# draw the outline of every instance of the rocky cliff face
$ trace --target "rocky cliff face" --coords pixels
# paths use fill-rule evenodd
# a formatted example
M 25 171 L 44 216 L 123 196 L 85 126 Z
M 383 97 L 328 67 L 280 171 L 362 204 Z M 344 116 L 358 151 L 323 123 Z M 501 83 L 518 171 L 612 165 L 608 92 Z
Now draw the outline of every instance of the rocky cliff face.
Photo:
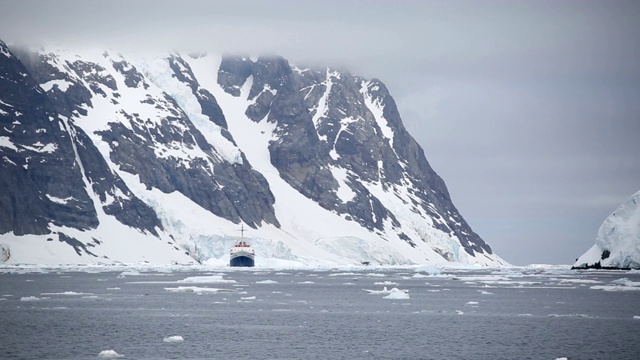
M 594 246 L 576 260 L 573 268 L 601 268 L 624 269 L 640 269 L 640 191 L 633 195 L 616 209 L 603 223 L 598 231 Z
M 11 256 L 5 261 L 32 260 L 22 253 L 27 247 L 52 246 L 52 240 L 71 246 L 78 258 L 59 255 L 65 248 L 48 249 L 52 256 L 45 261 L 55 262 L 60 256 L 71 262 L 122 261 L 184 261 L 223 258 L 241 222 L 253 228 L 249 235 L 260 256 L 294 260 L 345 263 L 373 262 L 390 263 L 460 262 L 493 265 L 503 263 L 461 217 L 453 205 L 443 180 L 431 169 L 420 147 L 405 129 L 392 96 L 379 80 L 369 80 L 331 70 L 301 69 L 278 57 L 261 58 L 170 55 L 152 58 L 127 57 L 111 51 L 15 50 L 0 42 L 0 155 L 2 192 L 0 196 L 0 242 Z M 137 254 L 122 249 L 117 242 L 140 245 Z M 118 233 L 129 234 L 126 242 Z

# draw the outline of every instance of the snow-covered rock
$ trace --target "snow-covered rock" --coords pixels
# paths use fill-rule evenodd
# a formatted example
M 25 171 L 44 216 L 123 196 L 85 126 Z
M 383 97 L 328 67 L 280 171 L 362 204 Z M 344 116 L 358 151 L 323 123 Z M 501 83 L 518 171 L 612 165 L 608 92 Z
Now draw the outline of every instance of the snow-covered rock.
M 574 265 L 574 268 L 607 268 L 640 269 L 640 191 L 638 191 L 613 212 L 604 222 L 599 229 L 597 235 L 595 244 L 588 251 L 578 258 Z
M 1 52 L 15 55 L 0 57 L 0 88 L 7 89 L 0 96 L 0 182 L 4 188 L 0 196 L 0 261 L 9 264 L 189 263 L 228 264 L 228 250 L 240 237 L 240 224 L 250 230 L 244 236 L 256 250 L 257 265 L 280 263 L 314 265 L 370 264 L 397 265 L 413 264 L 494 266 L 506 264 L 467 224 L 452 202 L 443 180 L 431 168 L 420 146 L 404 127 L 394 100 L 383 83 L 331 69 L 302 69 L 279 57 L 224 57 L 213 54 L 197 56 L 175 53 L 151 55 L 87 49 L 11 49 L 0 41 Z

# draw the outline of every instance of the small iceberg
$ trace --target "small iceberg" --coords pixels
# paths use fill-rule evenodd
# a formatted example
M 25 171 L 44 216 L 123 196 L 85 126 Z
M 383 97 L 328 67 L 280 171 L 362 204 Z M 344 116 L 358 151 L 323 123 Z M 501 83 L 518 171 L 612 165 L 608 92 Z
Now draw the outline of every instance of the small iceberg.
M 112 350 L 102 350 L 98 355 L 98 357 L 103 358 L 120 358 L 124 357 L 124 355 L 118 354 L 116 351 Z
M 396 288 L 392 288 L 390 292 L 387 296 L 383 297 L 384 299 L 401 300 L 406 300 L 410 299 L 409 294 L 406 292 L 402 290 Z
M 188 277 L 184 279 L 176 281 L 179 283 L 199 283 L 218 284 L 237 283 L 233 280 L 224 279 L 222 275 L 212 275 L 210 276 L 200 276 Z
M 177 287 L 168 287 L 163 289 L 170 292 L 193 293 L 201 294 L 204 293 L 227 293 L 234 292 L 233 290 L 217 288 L 200 287 L 194 286 L 181 286 Z
M 183 342 L 184 340 L 185 339 L 181 336 L 177 335 L 178 336 L 172 336 L 166 337 L 162 340 L 165 342 L 170 343 Z
M 261 281 L 256 281 L 256 284 L 276 284 L 279 282 L 272 280 L 265 280 Z

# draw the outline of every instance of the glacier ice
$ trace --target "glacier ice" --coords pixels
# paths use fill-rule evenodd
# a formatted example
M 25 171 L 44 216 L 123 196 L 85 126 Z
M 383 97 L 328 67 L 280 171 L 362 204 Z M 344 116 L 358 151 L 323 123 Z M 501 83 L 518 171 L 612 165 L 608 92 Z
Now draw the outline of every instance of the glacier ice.
M 595 244 L 590 249 L 577 259 L 574 265 L 575 268 L 609 268 L 640 269 L 640 191 L 638 191 L 614 211 L 604 222 L 599 229 L 597 235 Z

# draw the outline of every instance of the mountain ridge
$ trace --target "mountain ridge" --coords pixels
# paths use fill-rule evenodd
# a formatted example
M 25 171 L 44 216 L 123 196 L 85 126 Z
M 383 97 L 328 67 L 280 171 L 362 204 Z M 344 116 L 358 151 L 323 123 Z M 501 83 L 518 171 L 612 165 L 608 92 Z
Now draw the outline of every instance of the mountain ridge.
M 471 228 L 457 211 L 441 178 L 431 168 L 419 145 L 404 128 L 395 102 L 382 82 L 331 70 L 300 69 L 283 58 L 169 54 L 149 60 L 110 51 L 77 53 L 65 50 L 13 50 L 0 43 L 5 88 L 43 102 L 42 109 L 20 122 L 14 97 L 0 93 L 3 130 L 0 140 L 4 182 L 19 176 L 34 177 L 24 165 L 32 156 L 26 149 L 36 143 L 56 145 L 54 152 L 38 152 L 50 181 L 35 180 L 32 194 L 21 194 L 20 180 L 9 183 L 10 194 L 1 198 L 3 204 L 14 204 L 20 195 L 32 199 L 33 209 L 47 209 L 53 203 L 73 210 L 71 218 L 60 220 L 58 211 L 30 217 L 9 206 L 0 219 L 0 243 L 12 250 L 8 262 L 20 260 L 21 236 L 59 234 L 58 242 L 73 246 L 79 262 L 143 260 L 144 253 L 123 255 L 117 250 L 107 251 L 116 227 L 129 234 L 133 229 L 140 244 L 161 239 L 162 256 L 146 250 L 153 261 L 189 262 L 223 258 L 241 222 L 253 229 L 255 246 L 267 256 L 289 260 L 340 263 L 376 262 L 384 264 L 460 262 L 494 265 L 505 264 Z M 24 128 L 27 121 L 33 129 L 21 139 L 14 131 Z M 56 172 L 47 168 L 52 158 L 61 162 Z M 109 221 L 115 225 L 110 231 L 100 229 Z M 44 135 L 51 135 L 47 142 L 33 141 Z M 192 220 L 176 208 L 195 215 Z M 25 228 L 16 225 L 16 221 L 30 224 Z M 19 77 L 28 81 L 18 88 Z

